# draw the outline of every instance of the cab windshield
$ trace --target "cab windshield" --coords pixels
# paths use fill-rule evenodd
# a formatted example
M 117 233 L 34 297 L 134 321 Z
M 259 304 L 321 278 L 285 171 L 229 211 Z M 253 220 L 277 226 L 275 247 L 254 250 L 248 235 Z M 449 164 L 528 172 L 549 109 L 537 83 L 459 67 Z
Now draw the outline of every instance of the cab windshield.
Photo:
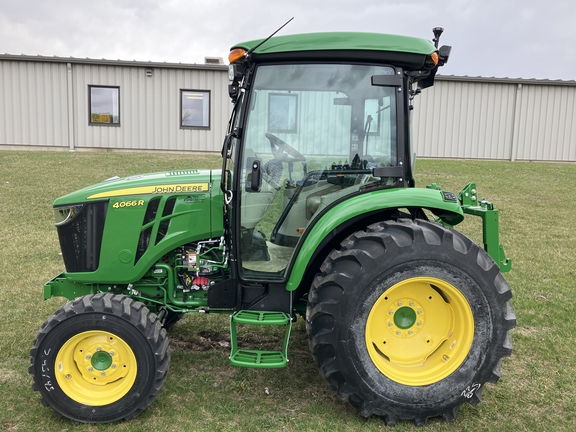
M 249 100 L 244 108 L 247 113 L 239 175 L 242 186 L 240 201 L 240 220 L 241 232 L 240 261 L 244 275 L 257 278 L 282 278 L 296 246 L 306 230 L 323 211 L 348 194 L 358 193 L 363 185 L 378 180 L 371 176 L 372 168 L 396 165 L 396 87 L 372 86 L 372 77 L 396 74 L 392 67 L 361 65 L 322 64 L 291 64 L 287 65 L 265 65 L 257 68 Z

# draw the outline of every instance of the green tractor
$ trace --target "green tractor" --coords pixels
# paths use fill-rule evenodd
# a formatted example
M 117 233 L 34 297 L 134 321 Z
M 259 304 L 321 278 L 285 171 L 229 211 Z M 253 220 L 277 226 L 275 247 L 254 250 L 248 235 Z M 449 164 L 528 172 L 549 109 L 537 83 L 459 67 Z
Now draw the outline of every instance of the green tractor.
M 311 355 L 328 384 L 364 416 L 382 416 L 389 426 L 404 418 L 421 425 L 436 415 L 451 421 L 462 403 L 478 404 L 485 384 L 499 380 L 501 359 L 511 354 L 510 330 L 515 326 L 510 289 L 502 274 L 512 267 L 499 242 L 498 210 L 479 196 L 472 182 L 457 195 L 434 185 L 416 189 L 410 123 L 413 98 L 423 89 L 432 85 L 438 68 L 448 60 L 450 46 L 437 47 L 441 29 L 436 28 L 434 43 L 419 38 L 367 33 L 331 33 L 279 36 L 237 44 L 230 52 L 230 93 L 234 106 L 222 150 L 222 170 L 178 170 L 111 179 L 58 198 L 53 205 L 65 271 L 44 285 L 44 299 L 60 296 L 71 300 L 46 320 L 33 343 L 30 372 L 45 405 L 75 422 L 102 423 L 134 418 L 152 403 L 165 381 L 170 361 L 168 329 L 185 313 L 229 314 L 232 365 L 257 368 L 286 367 L 291 326 L 299 315 L 305 317 Z M 237 339 L 238 326 L 280 326 L 286 337 L 276 350 L 241 349 Z M 481 217 L 484 243 L 481 247 L 454 228 L 467 214 Z

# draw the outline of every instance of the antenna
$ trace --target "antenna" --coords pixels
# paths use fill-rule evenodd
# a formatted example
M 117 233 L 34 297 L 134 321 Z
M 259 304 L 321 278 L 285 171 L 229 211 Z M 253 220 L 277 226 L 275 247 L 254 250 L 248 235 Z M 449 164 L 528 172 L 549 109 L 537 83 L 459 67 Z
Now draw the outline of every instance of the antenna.
M 258 48 L 265 43 L 294 19 L 294 17 L 290 19 L 273 33 L 257 45 L 248 51 L 246 52 L 245 56 L 247 57 Z
M 434 28 L 433 29 L 434 37 L 433 41 L 436 49 L 437 47 L 438 49 L 439 41 L 440 37 L 444 30 L 442 27 L 436 27 Z

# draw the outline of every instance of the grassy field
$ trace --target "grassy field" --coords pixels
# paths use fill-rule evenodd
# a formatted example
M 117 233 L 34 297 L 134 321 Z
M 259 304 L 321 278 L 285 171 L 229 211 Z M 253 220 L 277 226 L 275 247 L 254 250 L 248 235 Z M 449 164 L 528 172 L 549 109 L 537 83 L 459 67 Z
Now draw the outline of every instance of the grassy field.
M 55 418 L 51 409 L 41 406 L 39 394 L 30 390 L 29 351 L 37 331 L 49 315 L 65 302 L 61 299 L 42 300 L 42 284 L 63 269 L 51 206 L 56 197 L 106 178 L 167 169 L 221 166 L 218 156 L 102 153 L 0 152 L 0 303 L 2 307 L 0 334 L 0 431 L 180 431 L 184 430 L 203 431 L 310 431 L 383 430 L 386 425 L 378 418 L 363 419 L 351 408 L 339 400 L 320 377 L 309 352 L 302 319 L 296 323 L 289 349 L 290 364 L 286 369 L 261 371 L 229 366 L 228 350 L 219 343 L 229 338 L 226 317 L 188 315 L 170 331 L 172 362 L 167 381 L 155 402 L 141 415 L 132 421 L 113 425 L 73 425 L 69 421 Z M 455 193 L 469 181 L 475 181 L 480 194 L 495 203 L 501 211 L 501 237 L 507 254 L 513 258 L 513 270 L 505 275 L 514 293 L 513 303 L 519 324 L 513 332 L 514 350 L 512 357 L 503 362 L 502 377 L 498 385 L 488 385 L 478 406 L 463 405 L 455 421 L 448 423 L 440 418 L 429 420 L 424 430 L 431 431 L 499 430 L 504 431 L 576 431 L 576 315 L 574 305 L 576 266 L 576 200 L 572 193 L 576 188 L 576 164 L 560 164 L 509 162 L 421 160 L 417 166 L 417 184 L 421 186 L 434 182 Z M 462 229 L 477 239 L 479 219 L 468 217 Z M 417 430 L 413 424 L 400 421 L 394 431 Z

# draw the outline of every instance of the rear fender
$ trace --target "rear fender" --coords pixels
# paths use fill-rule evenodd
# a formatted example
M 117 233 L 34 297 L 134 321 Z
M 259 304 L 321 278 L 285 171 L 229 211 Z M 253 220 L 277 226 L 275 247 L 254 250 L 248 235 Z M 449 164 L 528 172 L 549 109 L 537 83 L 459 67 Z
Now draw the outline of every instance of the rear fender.
M 316 251 L 326 238 L 336 232 L 338 228 L 350 220 L 362 215 L 390 209 L 410 207 L 417 207 L 427 209 L 433 213 L 444 223 L 451 225 L 456 225 L 464 219 L 464 214 L 455 194 L 434 189 L 414 188 L 380 190 L 363 194 L 347 199 L 327 209 L 304 235 L 305 237 L 300 244 L 286 287 L 290 291 L 294 291 L 300 284 L 309 264 L 312 260 Z

